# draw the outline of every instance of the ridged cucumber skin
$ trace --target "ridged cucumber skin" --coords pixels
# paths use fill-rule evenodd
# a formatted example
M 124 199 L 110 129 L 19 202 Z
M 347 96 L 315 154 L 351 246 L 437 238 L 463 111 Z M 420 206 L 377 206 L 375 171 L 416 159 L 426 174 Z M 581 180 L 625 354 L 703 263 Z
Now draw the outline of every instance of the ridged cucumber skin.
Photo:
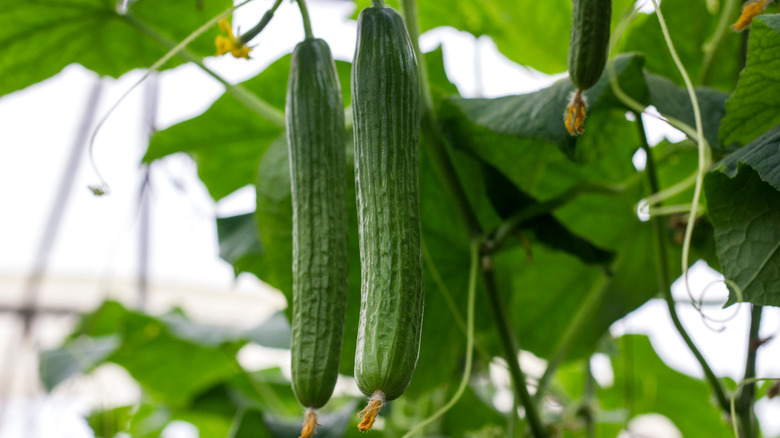
M 293 391 L 304 406 L 319 408 L 329 400 L 337 379 L 345 319 L 348 283 L 348 222 L 346 196 L 347 189 L 345 144 L 346 136 L 342 95 L 334 61 L 327 44 L 322 39 L 307 39 L 296 46 L 292 56 L 286 103 L 286 123 L 291 176 L 293 215 L 293 292 L 291 363 Z
M 398 12 L 390 8 L 368 7 L 359 14 L 357 43 L 352 69 L 352 94 L 357 198 L 361 265 L 361 305 L 355 363 L 355 376 L 360 390 L 368 396 L 380 389 L 385 395 L 385 400 L 392 400 L 400 396 L 409 385 L 419 354 L 424 299 L 419 209 L 418 156 L 421 114 L 420 91 L 416 58 L 403 20 Z
M 571 80 L 576 87 L 581 90 L 587 90 L 597 83 L 603 72 L 607 59 L 611 17 L 611 0 L 573 0 L 573 9 L 568 62 L 568 69 Z

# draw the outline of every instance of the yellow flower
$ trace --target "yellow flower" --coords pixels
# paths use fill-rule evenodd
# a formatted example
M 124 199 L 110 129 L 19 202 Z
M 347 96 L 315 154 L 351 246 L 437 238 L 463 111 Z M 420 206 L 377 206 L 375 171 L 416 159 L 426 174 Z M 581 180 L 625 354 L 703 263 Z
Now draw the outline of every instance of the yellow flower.
M 215 43 L 217 50 L 216 56 L 220 56 L 230 52 L 235 58 L 241 58 L 250 59 L 249 54 L 251 50 L 241 39 L 233 34 L 230 23 L 226 18 L 224 18 L 219 21 L 219 27 L 225 35 L 218 35 L 216 38 Z
M 752 0 L 744 5 L 742 12 L 736 23 L 732 27 L 734 30 L 739 31 L 743 30 L 751 24 L 753 18 L 763 13 L 767 6 L 770 0 Z
M 571 135 L 575 136 L 583 133 L 583 127 L 586 114 L 586 102 L 581 90 L 577 90 L 572 96 L 570 102 L 565 111 L 565 126 L 567 130 Z

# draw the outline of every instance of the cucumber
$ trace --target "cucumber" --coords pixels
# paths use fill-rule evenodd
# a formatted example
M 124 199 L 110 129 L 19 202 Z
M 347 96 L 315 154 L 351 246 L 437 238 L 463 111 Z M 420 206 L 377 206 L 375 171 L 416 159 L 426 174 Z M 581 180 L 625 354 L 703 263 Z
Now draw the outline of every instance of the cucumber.
M 578 89 L 583 91 L 592 87 L 599 79 L 604 69 L 607 59 L 611 17 L 611 0 L 573 0 L 573 8 L 568 61 L 568 69 L 571 80 Z
M 356 179 L 361 265 L 361 304 L 354 372 L 358 386 L 363 393 L 372 397 L 360 428 L 368 430 L 382 403 L 399 397 L 409 385 L 419 355 L 424 299 L 419 209 L 418 156 L 421 114 L 421 99 L 416 58 L 403 19 L 396 10 L 385 7 L 368 7 L 361 12 L 358 19 L 358 37 L 352 69 L 352 94 Z
M 568 63 L 569 76 L 576 89 L 572 95 L 564 114 L 564 125 L 571 135 L 578 135 L 582 133 L 586 113 L 587 103 L 582 93 L 597 83 L 603 72 L 607 59 L 610 34 L 611 10 L 611 0 L 573 0 L 573 6 Z
M 348 230 L 344 108 L 335 64 L 328 46 L 322 39 L 309 38 L 298 44 L 292 55 L 286 103 L 286 124 L 291 177 L 293 215 L 293 298 L 291 359 L 292 384 L 295 395 L 304 406 L 314 409 L 321 407 L 329 400 L 337 379 L 346 311 L 348 266 Z

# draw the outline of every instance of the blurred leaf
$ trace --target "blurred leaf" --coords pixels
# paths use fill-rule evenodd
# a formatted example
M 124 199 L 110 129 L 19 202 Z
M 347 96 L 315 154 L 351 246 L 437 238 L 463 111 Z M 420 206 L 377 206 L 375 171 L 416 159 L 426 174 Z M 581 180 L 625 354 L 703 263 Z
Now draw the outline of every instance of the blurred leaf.
M 706 176 L 705 185 L 710 217 L 714 227 L 718 254 L 724 276 L 738 285 L 743 295 L 742 300 L 762 305 L 780 305 L 780 293 L 776 286 L 780 281 L 780 204 L 780 129 L 780 125 L 723 160 Z M 734 288 L 730 286 L 731 292 L 727 305 L 738 301 Z
M 174 405 L 184 403 L 194 394 L 218 381 L 223 380 L 235 374 L 239 368 L 234 357 L 238 347 L 210 347 L 179 338 L 167 328 L 163 322 L 142 314 L 128 313 L 122 335 L 123 339 L 122 345 L 107 360 L 123 367 L 151 394 Z
M 61 347 L 50 350 L 45 350 L 40 353 L 40 377 L 47 391 L 51 391 L 56 386 L 74 374 L 81 374 L 89 371 L 109 357 L 120 345 L 121 339 L 116 335 L 111 335 L 98 338 L 80 337 L 66 343 Z
M 143 402 L 138 408 L 131 419 L 128 431 L 132 438 L 158 438 L 171 419 L 171 414 L 166 406 L 155 403 L 147 403 Z
M 428 69 L 428 78 L 432 93 L 436 95 L 446 96 L 459 94 L 457 87 L 450 81 L 445 70 L 443 50 L 440 46 L 429 52 L 425 53 L 426 65 Z
M 133 69 L 151 66 L 168 51 L 153 36 L 146 33 L 144 27 L 151 29 L 175 44 L 212 18 L 232 5 L 231 0 L 210 0 L 202 2 L 199 8 L 195 2 L 183 2 L 176 0 L 140 0 L 129 2 L 129 11 L 125 14 L 118 12 L 119 3 L 111 0 L 41 0 L 5 3 L 0 10 L 0 44 L 4 48 L 0 55 L 0 95 L 15 91 L 52 76 L 71 63 L 78 63 L 102 75 L 117 77 Z M 207 56 L 215 52 L 213 40 L 218 33 L 216 25 L 192 42 L 188 48 L 199 55 Z M 175 58 L 166 64 L 166 68 L 180 64 Z
M 729 146 L 733 143 L 745 145 L 754 140 L 764 132 L 780 122 L 780 58 L 771 55 L 780 51 L 780 15 L 764 15 L 754 19 L 751 25 L 746 66 L 740 75 L 736 90 L 732 96 L 726 103 L 726 115 L 720 128 L 720 137 L 724 145 Z
M 277 313 L 259 325 L 251 329 L 246 330 L 200 325 L 189 320 L 181 314 L 171 313 L 160 317 L 172 334 L 178 338 L 191 341 L 200 345 L 215 347 L 231 342 L 239 343 L 249 341 L 271 348 L 289 348 L 291 333 L 289 324 L 283 314 Z
M 566 72 L 569 46 L 572 6 L 569 0 L 536 1 L 530 0 L 454 0 L 448 2 L 426 1 L 417 2 L 420 24 L 423 31 L 444 26 L 448 26 L 468 32 L 477 37 L 484 35 L 490 36 L 495 43 L 499 51 L 511 60 L 547 74 Z M 634 4 L 633 0 L 614 0 L 613 4 L 612 25 Z M 370 5 L 369 0 L 357 0 L 356 16 L 361 9 Z M 389 0 L 388 5 L 399 10 L 398 0 Z
M 673 82 L 665 77 L 646 72 L 645 76 L 650 94 L 650 103 L 663 115 L 675 118 L 695 128 L 695 120 L 691 102 L 687 89 L 678 86 Z M 711 147 L 717 149 L 720 145 L 718 138 L 718 131 L 725 112 L 725 102 L 729 95 L 724 92 L 704 87 L 698 87 L 695 89 L 702 117 L 704 135 Z
M 104 410 L 94 411 L 89 414 L 86 419 L 88 424 L 95 434 L 95 438 L 113 438 L 116 434 L 127 430 L 134 410 L 134 406 L 122 406 L 116 408 Z
M 705 78 L 702 69 L 704 54 L 703 48 L 714 33 L 720 17 L 709 13 L 704 1 L 666 0 L 661 3 L 661 8 L 674 46 L 689 76 L 695 85 L 708 85 L 726 91 L 732 91 L 740 70 L 737 60 L 740 59 L 741 46 L 740 35 L 727 29 L 710 65 L 709 77 Z M 682 78 L 668 50 L 655 11 L 648 14 L 640 14 L 621 39 L 620 50 L 624 52 L 638 52 L 643 53 L 647 61 L 646 67 L 650 72 L 664 76 L 674 81 L 677 85 L 684 86 Z M 728 23 L 736 22 L 739 8 L 734 8 L 734 14 Z
M 670 368 L 656 355 L 647 337 L 640 335 L 625 335 L 617 340 L 620 350 L 620 355 L 613 357 L 614 385 L 609 388 L 600 390 L 598 396 L 606 410 L 624 407 L 629 403 L 635 416 L 648 413 L 657 413 L 665 416 L 672 421 L 684 437 L 732 437 L 731 429 L 722 419 L 720 410 L 710 402 L 710 389 L 706 382 L 678 372 Z M 630 402 L 626 401 L 626 393 L 633 396 Z
M 490 425 L 494 426 L 504 426 L 507 420 L 506 415 L 498 411 L 492 404 L 492 399 L 486 402 L 478 397 L 469 385 L 460 399 L 444 417 L 441 426 L 442 433 L 448 436 L 465 436 L 470 433 L 475 434 L 474 436 L 479 436 L 478 431 L 484 429 Z
M 549 87 L 533 93 L 489 99 L 484 98 L 474 99 L 450 98 L 451 104 L 458 108 L 469 121 L 493 132 L 555 146 L 568 156 L 573 158 L 577 137 L 572 136 L 566 131 L 563 121 L 563 115 L 574 87 L 568 79 L 563 79 Z M 641 101 L 647 101 L 647 90 L 642 73 L 643 57 L 636 55 L 620 55 L 613 60 L 621 87 L 632 96 Z M 612 96 L 607 75 L 603 75 L 597 84 L 584 93 L 589 105 L 589 117 L 597 110 L 599 105 L 614 104 L 616 99 Z M 590 126 L 598 126 L 586 120 L 586 132 Z M 526 157 L 526 161 L 534 161 L 534 157 Z
M 284 134 L 284 128 L 277 126 L 248 109 L 233 96 L 225 93 L 201 115 L 158 132 L 153 136 L 143 162 L 149 162 L 177 152 L 186 152 L 191 154 L 197 163 L 199 176 L 215 200 L 219 200 L 241 187 L 255 183 L 259 161 L 270 145 Z M 285 105 L 287 80 L 291 55 L 286 55 L 269 66 L 258 75 L 241 84 L 247 89 L 283 112 Z M 338 60 L 336 64 L 345 104 L 349 104 L 349 84 L 350 64 Z

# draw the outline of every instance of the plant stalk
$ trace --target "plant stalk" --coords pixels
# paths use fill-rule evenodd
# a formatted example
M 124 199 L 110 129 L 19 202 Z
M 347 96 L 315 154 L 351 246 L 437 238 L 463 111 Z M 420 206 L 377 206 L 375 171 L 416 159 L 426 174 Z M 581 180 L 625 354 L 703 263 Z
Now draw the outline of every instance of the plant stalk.
M 674 298 L 671 293 L 671 287 L 672 281 L 669 269 L 667 249 L 667 240 L 665 227 L 661 217 L 653 216 L 651 222 L 656 242 L 658 278 L 658 286 L 662 289 L 665 301 L 674 325 L 682 338 L 701 366 L 706 379 L 712 388 L 720 408 L 725 412 L 729 412 L 730 404 L 723 387 L 711 368 L 686 331 L 682 324 L 676 311 Z M 642 149 L 646 152 L 647 159 L 646 170 L 652 194 L 660 191 L 655 165 L 651 150 L 647 142 L 647 137 L 640 113 L 634 113 L 636 118 L 638 131 Z
M 526 377 L 519 364 L 518 354 L 520 349 L 514 333 L 509 322 L 505 307 L 500 298 L 494 272 L 492 259 L 489 253 L 482 256 L 482 271 L 489 303 L 493 314 L 496 328 L 498 332 L 515 391 L 525 409 L 526 416 L 533 435 L 537 438 L 543 438 L 548 436 L 537 410 L 537 406 L 528 391 L 526 384 Z
M 739 421 L 740 431 L 740 437 L 745 438 L 755 438 L 757 435 L 757 426 L 753 407 L 755 400 L 755 382 L 744 384 L 739 392 L 736 407 L 737 418 L 732 421 Z M 756 377 L 756 364 L 757 352 L 761 344 L 759 337 L 759 333 L 763 307 L 758 305 L 752 305 L 747 354 L 744 377 L 745 382 Z
M 310 17 L 308 11 L 305 0 L 297 0 L 298 7 L 299 7 L 303 23 L 305 36 L 306 39 L 313 39 L 314 37 L 312 29 Z

